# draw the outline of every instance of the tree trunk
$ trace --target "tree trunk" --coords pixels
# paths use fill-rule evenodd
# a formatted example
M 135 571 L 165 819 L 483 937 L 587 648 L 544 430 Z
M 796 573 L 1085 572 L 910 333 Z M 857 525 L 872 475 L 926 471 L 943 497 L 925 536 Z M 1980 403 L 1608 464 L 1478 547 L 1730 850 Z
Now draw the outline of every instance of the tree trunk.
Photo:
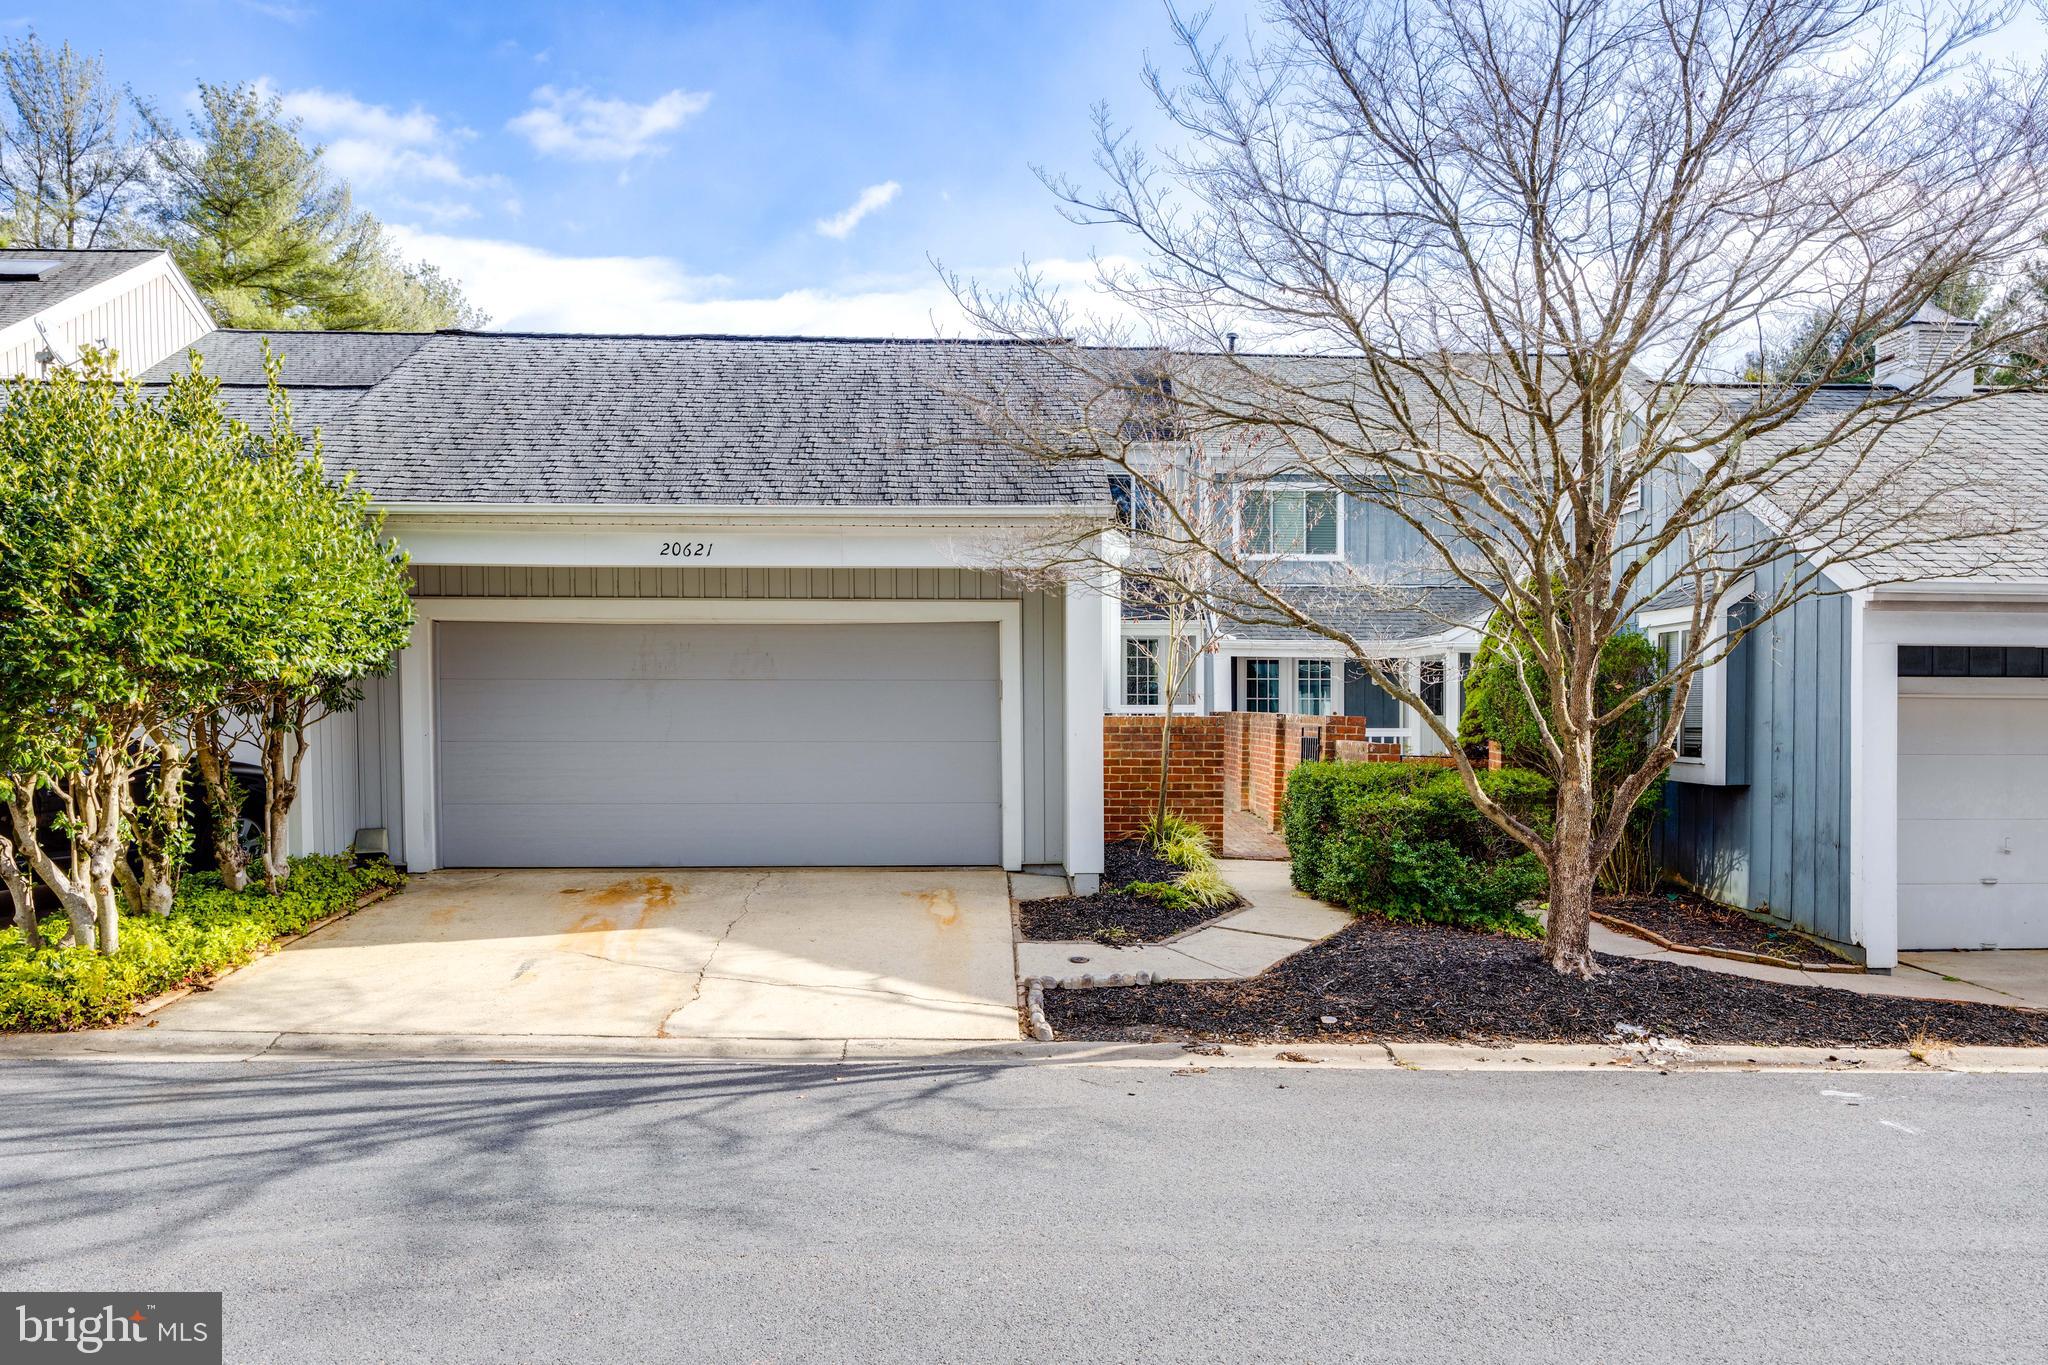
M 210 713 L 193 719 L 189 728 L 189 755 L 199 774 L 211 819 L 214 860 L 223 884 L 228 890 L 240 892 L 248 886 L 248 855 L 238 837 L 244 793 L 230 767 L 232 743 L 227 737 L 219 715 Z
M 1155 834 L 1164 834 L 1168 812 L 1170 769 L 1174 716 L 1169 696 L 1161 725 L 1159 770 L 1154 822 Z
M 288 838 L 288 816 L 297 794 L 303 761 L 308 746 L 306 717 L 310 702 L 302 699 L 273 700 L 265 720 L 263 750 L 265 805 L 263 871 L 267 891 L 275 895 L 289 877 Z
M 31 824 L 24 833 L 14 828 L 11 814 L 0 812 L 0 881 L 4 883 L 12 904 L 14 923 L 21 935 L 24 947 L 32 953 L 43 947 L 34 904 L 35 891 L 34 884 L 16 853 L 15 839 L 24 838 L 32 842 L 37 838 L 37 829 Z
M 136 822 L 141 869 L 137 907 L 140 911 L 161 916 L 170 914 L 188 840 L 185 804 L 187 752 L 173 731 L 166 728 L 150 731 L 159 758 L 145 816 Z
M 96 947 L 96 908 L 84 878 L 73 875 L 79 868 L 75 861 L 70 871 L 58 866 L 32 835 L 36 827 L 32 809 L 34 792 L 27 784 L 17 782 L 7 804 L 14 829 L 31 831 L 31 836 L 19 842 L 18 851 L 26 855 L 37 876 L 57 895 L 71 925 L 62 946 Z
M 1549 907 L 1544 948 L 1545 960 L 1559 973 L 1590 980 L 1598 971 L 1589 943 L 1590 921 L 1597 868 L 1592 864 L 1595 834 L 1595 801 L 1588 782 L 1564 780 L 1557 785 L 1556 828 L 1550 863 Z

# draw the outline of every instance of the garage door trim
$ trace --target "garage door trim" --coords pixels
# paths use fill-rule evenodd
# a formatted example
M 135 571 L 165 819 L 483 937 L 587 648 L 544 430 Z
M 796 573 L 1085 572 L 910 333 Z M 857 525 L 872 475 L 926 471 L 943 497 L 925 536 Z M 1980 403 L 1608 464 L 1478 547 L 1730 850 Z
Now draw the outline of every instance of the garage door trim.
M 1024 796 L 1023 790 L 1022 637 L 1021 603 L 1015 600 L 891 600 L 871 601 L 671 599 L 536 599 L 421 598 L 414 601 L 416 615 L 410 645 L 398 658 L 401 705 L 401 776 L 406 857 L 412 870 L 427 871 L 439 867 L 435 628 L 442 621 L 528 623 L 835 625 L 934 622 L 995 623 L 998 637 L 1001 833 L 1002 861 L 1007 870 L 1019 870 L 1022 861 Z

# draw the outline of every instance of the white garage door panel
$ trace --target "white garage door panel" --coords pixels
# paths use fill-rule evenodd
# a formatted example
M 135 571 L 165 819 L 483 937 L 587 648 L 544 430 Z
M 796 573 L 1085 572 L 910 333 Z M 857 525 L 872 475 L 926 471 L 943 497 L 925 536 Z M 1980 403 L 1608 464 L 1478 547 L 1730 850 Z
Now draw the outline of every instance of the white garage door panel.
M 2048 947 L 2048 758 L 2048 683 L 2031 695 L 2000 695 L 2031 685 L 2007 680 L 1947 683 L 1943 685 L 1980 695 L 1900 697 L 1899 818 L 1899 932 L 1901 949 L 1977 948 L 1987 943 L 2012 948 Z
M 994 807 L 979 805 L 694 805 L 656 810 L 643 805 L 585 805 L 520 807 L 518 843 L 510 850 L 499 840 L 481 841 L 470 830 L 489 830 L 505 808 L 443 805 L 445 862 L 449 866 L 620 867 L 759 866 L 942 866 L 999 862 L 1000 820 Z M 961 850 L 995 850 L 978 857 Z
M 930 804 L 987 800 L 987 773 L 1000 762 L 999 746 L 993 742 L 945 741 L 943 751 L 903 755 L 904 762 L 873 763 L 867 742 L 766 740 L 676 743 L 483 741 L 443 744 L 447 767 L 440 786 L 444 805 L 519 804 L 523 805 L 674 803 L 692 789 L 712 794 L 719 803 L 771 805 L 798 800 L 808 805 L 847 803 Z M 547 764 L 546 782 L 532 781 L 536 759 Z M 791 773 L 804 774 L 792 790 Z
M 993 624 L 720 625 L 443 623 L 439 666 L 444 679 L 550 678 L 733 679 L 763 678 L 844 680 L 857 678 L 986 679 L 997 677 Z
M 466 742 L 510 734 L 544 734 L 565 740 L 695 741 L 735 739 L 732 717 L 774 713 L 778 738 L 828 741 L 840 735 L 844 711 L 857 711 L 863 718 L 863 736 L 909 740 L 984 738 L 1000 694 L 996 680 L 919 680 L 915 688 L 905 688 L 903 680 L 579 680 L 586 705 L 564 712 L 560 679 L 444 680 L 441 703 L 444 742 Z
M 450 624 L 436 628 L 440 861 L 449 866 L 926 865 L 997 863 L 1002 859 L 1000 689 L 996 626 L 991 623 L 903 623 L 841 626 Z

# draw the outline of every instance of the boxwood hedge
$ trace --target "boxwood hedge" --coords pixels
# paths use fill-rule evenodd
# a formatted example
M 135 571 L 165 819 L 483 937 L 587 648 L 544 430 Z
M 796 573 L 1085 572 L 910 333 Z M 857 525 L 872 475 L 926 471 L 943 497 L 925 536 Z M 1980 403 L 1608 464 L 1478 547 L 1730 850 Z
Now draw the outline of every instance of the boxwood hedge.
M 1295 886 L 1305 893 L 1355 912 L 1374 912 L 1394 920 L 1450 923 L 1528 936 L 1537 933 L 1535 921 L 1515 908 L 1520 901 L 1544 896 L 1547 881 L 1538 860 L 1478 812 L 1454 770 L 1415 764 L 1317 762 L 1301 764 L 1290 772 L 1283 820 Z M 1507 769 L 1481 775 L 1486 793 L 1540 828 L 1550 820 L 1552 784 L 1534 771 Z

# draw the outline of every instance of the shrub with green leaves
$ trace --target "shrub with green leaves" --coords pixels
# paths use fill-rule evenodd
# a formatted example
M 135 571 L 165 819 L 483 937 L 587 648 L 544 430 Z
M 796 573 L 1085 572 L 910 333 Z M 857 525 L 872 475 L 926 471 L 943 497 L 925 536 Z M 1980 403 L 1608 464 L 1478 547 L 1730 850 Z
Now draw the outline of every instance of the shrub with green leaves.
M 1538 860 L 1477 811 L 1454 770 L 1420 765 L 1318 762 L 1299 765 L 1289 775 L 1283 830 L 1291 857 L 1293 884 L 1303 892 L 1355 912 L 1374 912 L 1396 921 L 1448 923 L 1534 937 L 1536 922 L 1516 909 L 1517 903 L 1544 895 L 1547 880 Z M 1549 826 L 1553 784 L 1539 773 L 1506 768 L 1480 776 L 1488 795 L 1540 829 Z
M 118 952 L 106 956 L 86 947 L 26 949 L 16 928 L 0 929 L 0 1031 L 59 1031 L 118 1023 L 151 996 L 249 961 L 276 941 L 353 904 L 359 896 L 377 886 L 400 884 L 403 876 L 385 864 L 354 866 L 343 856 L 294 859 L 289 877 L 275 896 L 253 888 L 238 893 L 223 889 L 214 873 L 193 874 L 182 879 L 170 914 L 128 917 Z M 45 940 L 53 943 L 62 926 L 54 923 Z

